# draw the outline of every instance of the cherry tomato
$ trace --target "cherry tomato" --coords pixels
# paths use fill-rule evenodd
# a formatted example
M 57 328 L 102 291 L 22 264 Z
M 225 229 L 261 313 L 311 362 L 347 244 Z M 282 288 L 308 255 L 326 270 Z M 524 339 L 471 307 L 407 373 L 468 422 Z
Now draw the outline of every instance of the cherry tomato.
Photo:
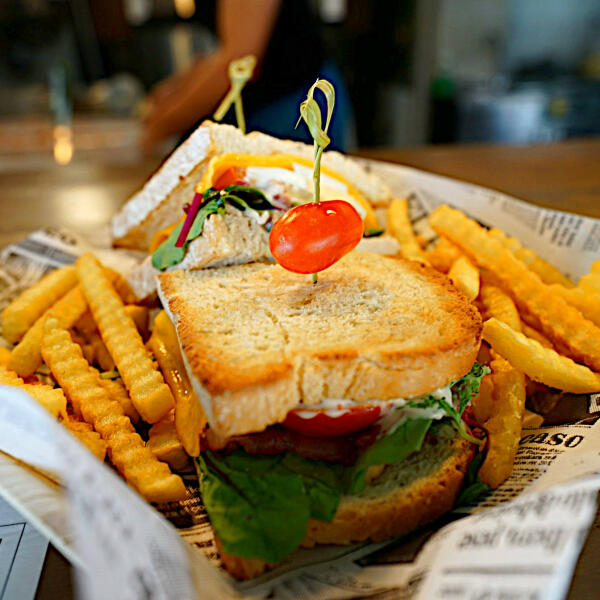
M 289 412 L 286 417 L 283 426 L 302 434 L 314 437 L 330 437 L 348 434 L 366 427 L 374 423 L 379 418 L 381 410 L 379 406 L 359 406 L 351 409 L 337 417 L 330 417 L 323 412 L 317 412 L 316 415 L 310 418 L 304 418 L 298 415 L 295 410 Z
M 271 252 L 278 263 L 289 271 L 305 274 L 316 273 L 329 267 L 353 249 L 361 240 L 364 228 L 362 218 L 351 204 L 342 200 L 331 200 L 318 203 L 309 203 L 298 206 L 288 211 L 275 223 L 270 233 L 269 242 Z
M 222 172 L 221 174 L 213 184 L 213 187 L 220 190 L 230 185 L 239 184 L 245 184 L 244 179 L 246 172 L 246 168 L 236 167 L 231 167 Z

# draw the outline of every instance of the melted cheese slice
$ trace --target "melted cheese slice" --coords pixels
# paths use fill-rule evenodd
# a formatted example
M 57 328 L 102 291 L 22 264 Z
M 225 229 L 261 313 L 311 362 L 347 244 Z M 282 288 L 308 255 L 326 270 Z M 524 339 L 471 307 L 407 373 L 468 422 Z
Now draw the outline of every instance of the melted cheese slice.
M 312 161 L 306 158 L 289 155 L 260 155 L 229 153 L 212 157 L 200 182 L 194 190 L 199 194 L 212 186 L 225 171 L 234 167 L 246 168 L 249 182 L 258 189 L 265 190 L 274 182 L 287 184 L 306 191 L 307 195 L 312 196 L 312 184 L 313 165 Z M 322 200 L 340 199 L 348 201 L 359 213 L 365 222 L 365 230 L 379 229 L 379 225 L 373 208 L 357 189 L 340 175 L 326 167 L 321 166 L 321 196 Z

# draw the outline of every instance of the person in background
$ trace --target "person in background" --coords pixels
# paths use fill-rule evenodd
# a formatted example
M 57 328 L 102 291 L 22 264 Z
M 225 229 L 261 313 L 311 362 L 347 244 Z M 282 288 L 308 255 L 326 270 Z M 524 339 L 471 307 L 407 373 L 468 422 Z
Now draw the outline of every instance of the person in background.
M 311 12 L 308 0 L 228 0 L 208 1 L 196 0 L 197 12 L 204 24 L 214 29 L 218 40 L 217 49 L 209 56 L 197 59 L 187 71 L 172 76 L 158 83 L 149 94 L 148 111 L 144 120 L 142 143 L 145 153 L 152 153 L 159 143 L 172 136 L 188 133 L 202 120 L 210 117 L 229 88 L 227 69 L 230 61 L 248 54 L 254 54 L 258 62 L 252 79 L 242 93 L 248 131 L 257 130 L 280 137 L 310 142 L 310 137 L 303 127 L 294 128 L 299 115 L 299 105 L 310 86 L 319 77 L 327 78 L 336 88 L 336 106 L 329 133 L 334 148 L 347 149 L 353 143 L 353 121 L 350 100 L 344 80 L 335 63 L 326 59 L 317 21 Z

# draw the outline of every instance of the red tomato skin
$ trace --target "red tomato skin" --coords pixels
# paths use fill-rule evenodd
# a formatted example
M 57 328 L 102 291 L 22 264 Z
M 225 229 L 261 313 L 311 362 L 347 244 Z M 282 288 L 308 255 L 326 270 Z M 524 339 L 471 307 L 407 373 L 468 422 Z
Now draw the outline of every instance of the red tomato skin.
M 244 178 L 246 174 L 246 169 L 241 167 L 230 167 L 223 172 L 213 184 L 213 187 L 220 190 L 230 185 L 245 185 Z
M 302 434 L 312 437 L 334 437 L 349 434 L 364 428 L 372 424 L 379 419 L 381 410 L 379 406 L 359 407 L 352 409 L 338 417 L 330 417 L 321 412 L 317 413 L 314 417 L 307 419 L 298 416 L 295 411 L 290 411 L 287 415 L 285 420 L 283 426 Z
M 353 249 L 361 240 L 364 230 L 364 223 L 355 208 L 348 202 L 341 200 L 330 200 L 321 202 L 304 204 L 293 208 L 276 221 L 270 233 L 269 244 L 271 252 L 278 263 L 287 270 L 297 273 L 308 274 L 319 272 L 329 267 Z

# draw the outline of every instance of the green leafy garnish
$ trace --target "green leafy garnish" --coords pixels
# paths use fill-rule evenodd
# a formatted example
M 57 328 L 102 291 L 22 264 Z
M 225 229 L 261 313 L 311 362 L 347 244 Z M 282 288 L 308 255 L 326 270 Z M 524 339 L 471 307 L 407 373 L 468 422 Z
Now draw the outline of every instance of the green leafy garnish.
M 291 471 L 302 476 L 306 492 L 309 499 L 311 517 L 328 522 L 333 519 L 343 490 L 343 479 L 344 467 L 340 464 L 311 460 L 303 458 L 294 453 L 286 453 L 281 464 Z
M 457 499 L 455 506 L 457 507 L 470 505 L 474 503 L 481 497 L 490 491 L 490 486 L 481 482 L 479 475 L 479 471 L 486 455 L 482 452 L 479 452 L 468 467 L 461 492 Z
M 201 235 L 207 218 L 214 213 L 224 215 L 226 210 L 226 203 L 243 212 L 247 210 L 261 211 L 274 209 L 264 194 L 259 190 L 253 187 L 238 185 L 232 185 L 220 190 L 211 187 L 202 194 L 202 201 L 183 246 L 177 248 L 176 243 L 184 224 L 180 223 L 171 233 L 167 239 L 154 252 L 152 256 L 152 263 L 155 268 L 161 270 L 179 263 L 184 259 L 188 244 Z
M 437 405 L 445 411 L 447 415 L 453 422 L 460 436 L 473 443 L 480 445 L 482 441 L 470 435 L 467 431 L 462 418 L 465 409 L 472 398 L 477 395 L 483 376 L 490 372 L 489 367 L 474 363 L 472 370 L 460 379 L 450 384 L 453 398 L 453 404 L 448 403 L 446 400 L 430 395 L 417 401 L 411 401 L 408 405 L 419 408 L 431 408 Z M 454 405 L 459 406 L 456 409 Z
M 240 450 L 226 456 L 205 452 L 196 460 L 203 501 L 212 523 L 226 552 L 245 557 L 259 557 L 276 563 L 298 547 L 306 532 L 309 517 L 328 522 L 333 519 L 342 494 L 359 493 L 365 486 L 365 474 L 368 466 L 376 464 L 390 464 L 398 462 L 413 452 L 419 450 L 432 421 L 428 419 L 413 419 L 404 422 L 392 433 L 378 441 L 365 451 L 353 467 L 345 467 L 339 464 L 303 458 L 291 452 L 275 456 L 249 455 Z
M 364 451 L 347 476 L 348 480 L 348 493 L 353 494 L 361 493 L 365 486 L 366 468 L 373 465 L 390 464 L 398 462 L 421 448 L 424 438 L 432 423 L 432 419 L 417 418 L 408 420 L 401 424 L 391 433 L 381 438 Z
M 334 487 L 338 479 L 335 467 L 319 461 L 311 461 L 289 454 L 273 456 L 248 455 L 241 451 L 237 451 L 227 456 L 220 457 L 210 452 L 204 453 L 198 457 L 197 462 L 201 493 L 212 524 L 226 552 L 244 557 L 260 557 L 270 562 L 279 562 L 299 546 L 305 535 L 310 515 L 326 521 L 333 518 L 342 493 L 340 487 Z

